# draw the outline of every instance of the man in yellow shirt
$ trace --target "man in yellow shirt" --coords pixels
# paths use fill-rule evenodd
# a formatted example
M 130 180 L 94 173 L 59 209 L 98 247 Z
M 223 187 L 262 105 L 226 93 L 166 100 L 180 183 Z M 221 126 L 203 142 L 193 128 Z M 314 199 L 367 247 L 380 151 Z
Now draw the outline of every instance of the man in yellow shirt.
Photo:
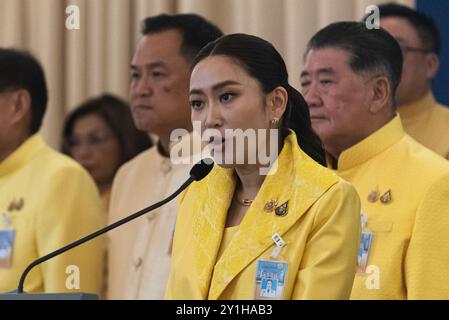
M 449 160 L 449 108 L 436 102 L 431 90 L 433 80 L 438 73 L 439 65 L 440 39 L 439 32 L 433 20 L 429 17 L 411 8 L 397 4 L 387 4 L 379 6 L 380 14 L 380 26 L 392 35 L 398 42 L 401 48 L 403 56 L 403 70 L 401 79 L 396 95 L 398 107 L 398 111 L 401 116 L 405 131 L 420 143 Z
M 47 101 L 47 91 L 44 73 L 38 61 L 28 53 L 10 49 L 0 49 L 0 215 L 0 292 L 12 291 L 17 288 L 20 276 L 26 267 L 35 260 L 101 227 L 103 223 L 99 195 L 94 183 L 86 171 L 71 159 L 58 153 L 47 146 L 38 132 L 46 109 Z M 24 287 L 25 292 L 76 292 L 99 293 L 101 287 L 103 251 L 101 240 L 95 240 L 52 259 L 33 269 L 27 278 Z
M 449 299 L 449 254 L 449 203 L 449 163 L 411 138 L 404 132 L 399 115 L 395 112 L 394 95 L 401 77 L 402 56 L 399 44 L 383 29 L 368 30 L 364 23 L 350 22 L 333 23 L 315 34 L 308 44 L 305 67 L 301 74 L 301 82 L 305 98 L 308 102 L 313 126 L 323 142 L 328 155 L 328 164 L 334 168 L 341 177 L 349 181 L 356 187 L 362 202 L 362 219 L 363 239 L 359 254 L 359 271 L 355 279 L 351 299 Z
M 196 54 L 203 46 L 221 36 L 223 32 L 200 16 L 189 14 L 179 15 L 161 15 L 145 19 L 143 23 L 142 36 L 139 41 L 131 63 L 130 104 L 133 118 L 137 128 L 158 137 L 158 143 L 122 166 L 115 177 L 112 188 L 109 215 L 112 222 L 152 204 L 170 195 L 188 178 L 191 165 L 173 163 L 170 157 L 171 145 L 170 136 L 174 129 L 184 129 L 185 133 L 192 130 L 188 92 L 189 88 L 190 64 Z M 162 299 L 164 295 L 170 267 L 172 241 L 177 211 L 177 202 L 173 201 L 149 214 L 109 233 L 108 284 L 108 299 Z

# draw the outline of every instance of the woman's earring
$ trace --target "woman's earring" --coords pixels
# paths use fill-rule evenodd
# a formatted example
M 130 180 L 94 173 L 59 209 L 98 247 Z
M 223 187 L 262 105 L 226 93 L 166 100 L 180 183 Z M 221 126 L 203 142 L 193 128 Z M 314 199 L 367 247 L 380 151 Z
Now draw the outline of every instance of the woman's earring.
M 279 126 L 279 119 L 277 118 L 273 118 L 270 122 L 271 127 L 277 129 Z

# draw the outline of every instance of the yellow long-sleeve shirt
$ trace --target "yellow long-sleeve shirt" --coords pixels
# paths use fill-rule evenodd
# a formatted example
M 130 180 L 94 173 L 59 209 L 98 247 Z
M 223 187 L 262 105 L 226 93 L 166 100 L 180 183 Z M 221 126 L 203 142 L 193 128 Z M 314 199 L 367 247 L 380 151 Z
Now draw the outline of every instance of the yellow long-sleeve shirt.
M 271 175 L 267 175 L 260 190 L 231 239 L 222 244 L 228 207 L 232 199 L 236 183 L 233 171 L 216 166 L 208 176 L 201 181 L 193 183 L 183 195 L 175 231 L 171 272 L 165 298 L 170 299 L 255 299 L 257 260 L 268 260 L 274 247 L 272 236 L 277 232 L 287 244 L 281 251 L 281 260 L 288 262 L 284 299 L 348 299 L 355 276 L 357 250 L 360 237 L 360 203 L 356 192 L 352 186 L 312 160 L 298 146 L 295 135 L 291 133 L 287 138 L 277 161 L 277 171 Z M 279 205 L 288 201 L 288 213 L 281 217 L 264 209 L 267 201 L 277 199 Z
M 22 272 L 34 260 L 87 234 L 103 226 L 104 218 L 101 209 L 100 199 L 95 184 L 86 171 L 71 159 L 58 153 L 46 146 L 40 135 L 36 134 L 31 137 L 3 161 L 0 164 L 0 214 L 6 213 L 9 218 L 9 225 L 5 227 L 3 218 L 0 222 L 0 230 L 13 229 L 16 233 L 13 249 L 12 265 L 7 268 L 0 268 L 0 293 L 16 289 Z M 104 251 L 102 239 L 91 241 L 46 262 L 32 270 L 26 280 L 24 288 L 26 292 L 76 292 L 99 293 L 101 287 L 103 255 Z M 77 290 L 77 270 L 79 270 L 79 290 Z
M 338 174 L 356 187 L 362 202 L 362 212 L 368 216 L 366 228 L 374 234 L 368 260 L 368 274 L 356 276 L 351 299 L 449 299 L 449 203 L 449 163 L 445 160 L 416 142 L 403 131 L 400 118 L 396 116 L 393 120 L 364 140 L 342 153 L 338 160 Z M 379 200 L 370 203 L 368 196 L 377 190 L 379 197 L 391 190 L 391 200 L 384 203 Z
M 449 107 L 444 106 L 436 102 L 431 92 L 421 99 L 411 104 L 399 106 L 398 111 L 401 117 L 405 131 L 416 140 L 428 148 L 439 154 L 449 160 Z

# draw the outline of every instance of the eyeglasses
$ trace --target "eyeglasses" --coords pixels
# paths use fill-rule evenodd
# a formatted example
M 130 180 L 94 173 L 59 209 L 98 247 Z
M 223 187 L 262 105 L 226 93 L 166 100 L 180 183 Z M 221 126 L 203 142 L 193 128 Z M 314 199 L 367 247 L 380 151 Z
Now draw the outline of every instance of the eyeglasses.
M 401 49 L 403 56 L 410 52 L 416 52 L 426 54 L 431 53 L 431 50 L 426 49 L 424 48 L 414 47 L 408 46 L 402 43 L 399 43 L 399 45 Z
M 71 150 L 73 150 L 80 147 L 80 146 L 85 145 L 92 147 L 96 147 L 106 142 L 113 137 L 111 136 L 113 135 L 106 133 L 101 132 L 97 132 L 95 133 L 90 133 L 83 137 L 81 136 L 74 136 L 69 138 L 67 142 L 67 147 Z

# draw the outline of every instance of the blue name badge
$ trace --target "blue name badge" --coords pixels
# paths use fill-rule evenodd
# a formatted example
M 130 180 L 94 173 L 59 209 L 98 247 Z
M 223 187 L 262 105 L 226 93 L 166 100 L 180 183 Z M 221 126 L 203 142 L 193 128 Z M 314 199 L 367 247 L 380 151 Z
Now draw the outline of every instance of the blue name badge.
M 11 268 L 12 264 L 13 251 L 15 235 L 15 230 L 0 230 L 0 269 L 4 269 Z
M 363 230 L 359 249 L 358 256 L 358 262 L 357 275 L 361 275 L 365 274 L 368 262 L 369 252 L 371 247 L 372 241 L 372 233 L 368 231 L 364 231 Z
M 280 300 L 284 299 L 284 293 L 286 276 L 288 263 L 284 261 L 258 260 L 256 276 L 256 280 L 255 297 L 256 300 Z

